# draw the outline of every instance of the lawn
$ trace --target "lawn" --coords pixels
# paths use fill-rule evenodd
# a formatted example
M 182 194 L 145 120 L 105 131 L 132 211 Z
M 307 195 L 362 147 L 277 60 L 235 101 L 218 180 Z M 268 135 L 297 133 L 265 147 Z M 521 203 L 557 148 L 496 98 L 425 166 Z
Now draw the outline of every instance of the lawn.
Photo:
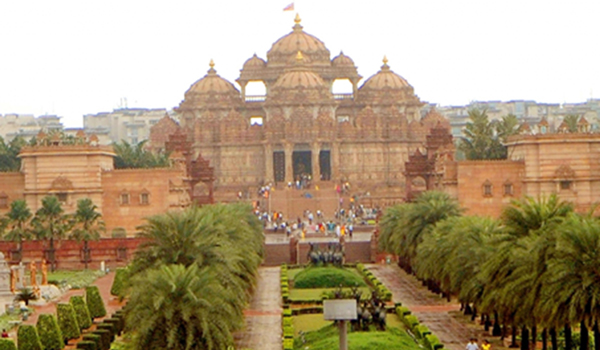
M 48 272 L 48 281 L 56 283 L 59 287 L 63 283 L 70 285 L 74 289 L 80 289 L 85 287 L 91 284 L 98 278 L 104 275 L 102 271 L 94 269 L 89 269 L 87 270 L 58 270 L 54 272 Z
M 306 268 L 296 268 L 292 269 L 288 269 L 288 278 L 290 281 L 294 279 L 296 275 L 305 269 Z M 359 272 L 359 271 L 354 268 L 345 267 L 344 269 L 348 271 L 350 271 L 360 277 L 363 278 Z
M 325 321 L 322 313 L 317 314 L 310 314 L 294 316 L 292 319 L 296 338 L 301 330 L 306 333 L 318 330 L 324 327 L 332 324 L 332 321 Z M 399 317 L 392 313 L 388 313 L 386 319 L 386 323 L 388 328 L 396 328 L 402 330 L 406 329 L 404 325 L 399 318 Z
M 403 330 L 396 328 L 388 328 L 388 330 L 383 332 L 379 331 L 369 332 L 352 332 L 348 334 L 348 346 L 349 350 L 421 350 L 420 346 Z M 298 337 L 295 341 L 295 349 L 327 350 L 339 348 L 339 334 L 337 328 L 332 325 L 317 330 L 306 333 L 305 337 L 306 343 L 303 344 Z
M 300 289 L 292 288 L 289 292 L 289 298 L 291 302 L 296 302 L 317 300 L 321 300 L 321 296 L 323 292 L 336 291 L 338 288 L 322 288 Z M 358 289 L 362 291 L 361 299 L 368 300 L 371 296 L 371 289 L 368 287 L 361 287 Z M 346 291 L 350 290 L 350 288 L 345 288 L 342 290 Z

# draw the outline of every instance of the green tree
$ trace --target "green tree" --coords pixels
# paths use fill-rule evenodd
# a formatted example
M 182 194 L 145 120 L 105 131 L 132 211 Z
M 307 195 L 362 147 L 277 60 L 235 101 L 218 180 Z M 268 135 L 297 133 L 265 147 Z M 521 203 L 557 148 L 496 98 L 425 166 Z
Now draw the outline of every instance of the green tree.
M 121 141 L 120 143 L 114 143 L 113 148 L 116 154 L 114 165 L 116 169 L 131 168 L 146 168 L 169 167 L 171 164 L 167 153 L 153 153 L 145 148 L 146 140 L 135 145 L 131 145 L 125 141 Z
M 166 265 L 145 271 L 134 279 L 134 288 L 129 300 L 126 324 L 135 334 L 134 349 L 166 349 L 170 350 L 199 349 L 225 349 L 233 345 L 232 329 L 240 328 L 242 317 L 239 310 L 232 308 L 229 300 L 237 298 L 231 290 L 223 289 L 210 267 L 200 268 L 194 264 L 187 267 L 180 265 Z
M 19 171 L 21 162 L 18 156 L 22 147 L 26 145 L 26 141 L 22 137 L 18 136 L 13 139 L 10 143 L 6 144 L 5 140 L 0 137 L 0 172 L 15 171 Z
M 578 126 L 579 116 L 577 115 L 569 114 L 564 117 L 563 122 L 567 125 L 569 133 L 576 133 L 578 130 Z
M 60 202 L 56 196 L 47 196 L 42 199 L 42 205 L 37 211 L 32 221 L 33 229 L 36 239 L 49 241 L 49 259 L 51 267 L 51 271 L 54 271 L 56 267 L 55 250 L 55 241 L 58 240 L 63 239 L 70 227 L 68 218 L 65 214 Z
M 473 109 L 469 111 L 469 116 L 470 120 L 463 131 L 464 136 L 460 141 L 459 146 L 459 150 L 463 152 L 466 158 L 470 160 L 497 159 L 507 159 L 507 149 L 503 144 L 509 136 L 516 134 L 518 129 L 518 119 L 513 115 L 508 115 L 503 117 L 498 121 L 490 122 L 486 110 Z
M 513 114 L 509 114 L 502 117 L 501 121 L 494 121 L 493 125 L 496 135 L 498 139 L 501 143 L 505 143 L 509 137 L 518 133 L 519 126 L 519 122 L 517 117 Z
M 97 206 L 93 204 L 92 200 L 88 198 L 78 200 L 77 205 L 77 209 L 73 217 L 74 221 L 74 228 L 69 236 L 70 239 L 75 239 L 79 242 L 83 241 L 84 247 L 83 245 L 85 269 L 88 268 L 89 253 L 88 242 L 91 240 L 99 240 L 101 232 L 104 232 L 105 228 L 104 222 L 102 220 L 102 215 L 97 210 Z
M 19 262 L 22 258 L 22 242 L 31 238 L 31 233 L 28 228 L 28 224 L 32 216 L 32 214 L 25 200 L 16 200 L 11 202 L 10 211 L 7 213 L 4 221 L 8 229 L 4 237 L 5 239 L 17 242 L 17 246 L 19 257 Z

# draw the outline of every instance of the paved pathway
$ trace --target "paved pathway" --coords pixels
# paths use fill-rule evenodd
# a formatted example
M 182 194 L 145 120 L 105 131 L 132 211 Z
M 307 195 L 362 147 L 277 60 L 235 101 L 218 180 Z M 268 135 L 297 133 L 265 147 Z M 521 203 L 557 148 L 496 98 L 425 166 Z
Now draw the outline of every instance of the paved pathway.
M 463 350 L 470 337 L 476 337 L 481 341 L 484 337 L 483 328 L 472 323 L 460 322 L 454 316 L 459 314 L 460 305 L 454 302 L 447 302 L 439 296 L 430 292 L 413 276 L 409 275 L 396 265 L 386 265 L 372 264 L 367 266 L 380 281 L 384 283 L 391 291 L 395 302 L 400 302 L 411 310 L 413 314 L 437 336 L 448 350 Z
M 259 267 L 259 278 L 256 291 L 249 307 L 245 312 L 245 319 L 246 325 L 244 330 L 236 334 L 236 349 L 269 350 L 282 350 L 281 329 L 281 315 L 282 311 L 280 301 L 280 267 Z

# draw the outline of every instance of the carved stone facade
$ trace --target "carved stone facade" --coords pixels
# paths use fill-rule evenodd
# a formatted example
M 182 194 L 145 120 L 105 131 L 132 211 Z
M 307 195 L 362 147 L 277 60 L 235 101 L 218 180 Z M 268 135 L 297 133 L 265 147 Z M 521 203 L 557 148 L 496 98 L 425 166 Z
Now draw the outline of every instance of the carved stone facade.
M 5 214 L 10 210 L 10 202 L 24 198 L 33 214 L 40 208 L 42 199 L 48 195 L 58 196 L 66 213 L 73 213 L 77 208 L 77 200 L 89 197 L 103 216 L 107 228 L 106 236 L 110 237 L 112 230 L 116 228 L 125 229 L 128 235 L 133 235 L 145 217 L 166 212 L 167 210 L 180 208 L 191 204 L 186 169 L 177 168 L 143 169 L 131 169 L 115 170 L 113 163 L 114 153 L 112 147 L 99 145 L 95 136 L 86 137 L 82 132 L 74 144 L 63 144 L 60 139 L 50 138 L 40 132 L 38 145 L 24 147 L 19 155 L 22 161 L 21 171 L 17 172 L 0 173 L 0 215 Z
M 354 188 L 369 191 L 372 196 L 389 195 L 404 198 L 404 163 L 408 158 L 409 151 L 422 147 L 428 131 L 438 123 L 420 119 L 420 110 L 422 103 L 406 80 L 391 70 L 386 58 L 380 71 L 368 79 L 359 87 L 361 78 L 351 58 L 341 53 L 332 59 L 329 51 L 320 40 L 304 31 L 298 17 L 292 31 L 275 42 L 264 60 L 255 55 L 246 61 L 237 80 L 240 91 L 231 83 L 218 75 L 212 61 L 207 74 L 191 86 L 177 110 L 180 117 L 181 127 L 189 136 L 195 157 L 200 155 L 214 167 L 215 187 L 215 200 L 232 200 L 239 191 L 245 191 L 267 183 L 286 184 L 304 176 L 310 176 L 314 182 L 350 182 Z M 263 82 L 266 92 L 261 96 L 248 95 L 246 91 L 249 83 Z M 349 81 L 352 92 L 341 94 L 334 93 L 332 87 L 339 80 Z M 164 148 L 158 128 L 151 130 L 150 144 L 157 148 Z M 449 126 L 444 118 L 437 114 L 439 121 Z

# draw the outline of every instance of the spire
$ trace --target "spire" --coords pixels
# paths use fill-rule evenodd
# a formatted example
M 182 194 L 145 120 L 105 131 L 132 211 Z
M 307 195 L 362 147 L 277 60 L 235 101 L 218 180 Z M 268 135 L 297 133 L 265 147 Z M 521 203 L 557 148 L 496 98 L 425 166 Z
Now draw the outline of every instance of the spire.
M 214 68 L 215 64 L 212 58 L 209 63 L 210 69 L 208 70 L 208 74 L 216 74 L 216 70 Z
M 297 13 L 295 18 L 294 20 L 295 24 L 293 28 L 295 32 L 296 31 L 302 31 L 302 28 L 304 28 L 300 25 L 301 19 L 298 13 Z
M 382 70 L 389 70 L 389 67 L 387 63 L 388 63 L 388 60 L 386 55 L 385 54 L 383 58 L 382 62 L 383 60 L 383 65 L 381 67 Z

